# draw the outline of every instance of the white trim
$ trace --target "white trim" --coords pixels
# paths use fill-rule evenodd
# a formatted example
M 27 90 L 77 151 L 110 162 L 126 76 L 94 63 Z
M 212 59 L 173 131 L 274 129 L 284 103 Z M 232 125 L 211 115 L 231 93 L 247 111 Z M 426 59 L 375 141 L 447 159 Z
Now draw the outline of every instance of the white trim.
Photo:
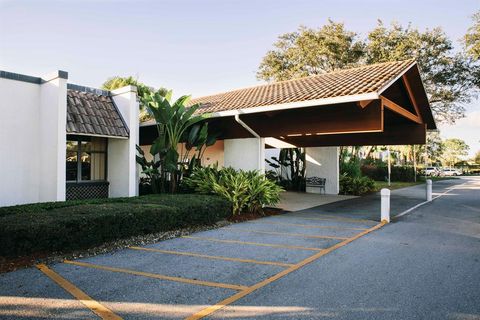
M 130 138 L 128 137 L 112 136 L 106 135 L 94 134 L 76 133 L 65 133 L 68 135 L 86 136 L 99 137 L 108 138 L 119 139 L 123 139 L 127 140 Z
M 132 85 L 128 85 L 123 87 L 110 91 L 112 96 L 114 96 L 122 94 L 129 92 L 133 92 L 137 93 L 137 87 Z
M 231 116 L 242 114 L 246 114 L 282 110 L 316 106 L 335 104 L 351 102 L 356 102 L 360 100 L 372 100 L 379 99 L 379 95 L 376 91 L 371 93 L 368 93 L 355 95 L 341 96 L 336 97 L 319 99 L 302 101 L 287 103 L 270 105 L 248 108 L 233 110 L 229 110 L 211 113 L 209 113 L 211 118 Z M 208 112 L 205 114 L 209 114 Z
M 406 68 L 401 73 L 384 85 L 381 89 L 377 91 L 378 95 L 380 95 L 389 87 L 399 79 L 414 66 L 416 65 L 416 61 L 413 61 L 411 65 L 410 65 Z

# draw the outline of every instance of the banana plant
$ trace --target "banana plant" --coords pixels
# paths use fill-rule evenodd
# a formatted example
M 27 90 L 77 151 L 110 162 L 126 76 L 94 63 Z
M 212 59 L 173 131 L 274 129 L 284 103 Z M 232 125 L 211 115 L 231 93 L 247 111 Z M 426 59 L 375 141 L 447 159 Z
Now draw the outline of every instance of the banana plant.
M 158 137 L 153 143 L 151 147 L 150 153 L 159 157 L 161 165 L 162 179 L 166 180 L 168 175 L 170 178 L 170 192 L 174 193 L 177 187 L 178 179 L 181 169 L 179 166 L 179 154 L 178 150 L 182 138 L 187 130 L 191 127 L 203 121 L 206 117 L 194 114 L 200 106 L 197 104 L 187 107 L 190 96 L 183 96 L 172 103 L 172 91 L 169 91 L 163 95 L 158 92 L 146 92 L 142 98 L 142 102 L 155 120 L 158 132 Z

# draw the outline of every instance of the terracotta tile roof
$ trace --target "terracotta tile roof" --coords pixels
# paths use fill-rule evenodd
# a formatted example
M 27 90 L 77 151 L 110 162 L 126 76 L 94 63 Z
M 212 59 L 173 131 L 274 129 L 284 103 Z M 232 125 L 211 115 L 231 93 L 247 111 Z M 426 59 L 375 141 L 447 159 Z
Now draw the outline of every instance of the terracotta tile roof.
M 120 137 L 129 137 L 128 129 L 115 105 L 111 96 L 67 89 L 67 121 L 66 130 L 68 134 L 87 134 Z
M 382 63 L 348 69 L 297 79 L 273 83 L 202 97 L 191 100 L 190 105 L 198 103 L 202 105 L 197 112 L 202 113 L 216 112 L 290 103 L 297 102 L 371 93 L 376 92 L 405 71 L 414 64 L 414 60 Z

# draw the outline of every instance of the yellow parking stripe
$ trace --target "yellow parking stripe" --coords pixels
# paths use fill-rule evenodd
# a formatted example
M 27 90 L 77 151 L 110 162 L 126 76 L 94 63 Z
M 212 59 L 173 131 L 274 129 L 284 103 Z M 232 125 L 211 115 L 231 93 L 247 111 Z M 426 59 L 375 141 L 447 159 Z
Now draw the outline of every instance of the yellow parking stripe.
M 255 264 L 270 265 L 286 267 L 292 266 L 293 264 L 284 263 L 268 261 L 263 261 L 248 259 L 235 258 L 220 256 L 214 256 L 195 253 L 189 252 L 184 252 L 164 250 L 150 248 L 134 247 L 130 247 L 130 249 L 148 251 L 176 255 L 189 256 L 209 259 L 220 260 L 230 261 Z
M 263 231 L 251 230 L 236 228 L 228 228 L 223 230 L 227 230 L 232 231 L 247 232 L 274 235 L 278 235 L 290 237 L 301 237 L 306 238 L 323 239 L 344 240 L 349 239 L 346 237 L 328 236 L 312 235 L 293 233 L 276 232 L 270 231 Z
M 308 264 L 333 251 L 369 233 L 382 227 L 386 223 L 382 222 L 373 227 L 330 247 L 307 258 L 295 265 L 282 271 L 277 274 L 246 289 L 235 294 L 228 298 L 221 301 L 214 305 L 208 307 L 186 318 L 186 320 L 195 320 L 203 318 L 213 313 L 259 289 L 299 269 Z
M 321 251 L 325 249 L 319 248 L 315 248 L 298 246 L 286 245 L 276 244 L 262 243 L 250 242 L 235 240 L 228 240 L 212 238 L 193 236 L 182 236 L 182 238 L 210 241 L 215 242 L 226 243 L 239 244 L 246 245 L 261 246 L 279 248 L 294 249 L 312 251 Z
M 192 284 L 206 286 L 223 288 L 237 290 L 243 290 L 247 288 L 246 286 L 213 282 L 192 279 L 176 277 L 150 273 L 138 271 L 127 269 L 98 265 L 82 262 L 65 260 L 64 263 L 91 268 L 109 271 L 129 274 L 134 275 L 141 276 L 163 280 Z
M 247 221 L 247 222 L 255 224 L 268 224 L 279 225 L 292 226 L 296 226 L 309 229 L 331 229 L 346 230 L 363 231 L 368 229 L 366 228 L 347 227 L 333 226 L 328 226 L 310 225 L 291 223 L 286 223 L 270 221 Z
M 70 282 L 43 264 L 37 264 L 36 267 L 51 279 L 83 304 L 102 319 L 107 320 L 121 320 L 123 319 L 111 311 L 111 310 L 94 300 L 89 296 Z
M 277 217 L 281 217 L 286 218 L 290 217 L 291 218 L 295 218 L 307 220 L 331 221 L 339 221 L 357 223 L 367 223 L 371 224 L 376 223 L 375 221 L 363 219 L 358 219 L 342 217 L 335 216 L 325 215 L 325 217 L 307 217 L 295 215 L 296 216 L 281 215 L 275 216 Z

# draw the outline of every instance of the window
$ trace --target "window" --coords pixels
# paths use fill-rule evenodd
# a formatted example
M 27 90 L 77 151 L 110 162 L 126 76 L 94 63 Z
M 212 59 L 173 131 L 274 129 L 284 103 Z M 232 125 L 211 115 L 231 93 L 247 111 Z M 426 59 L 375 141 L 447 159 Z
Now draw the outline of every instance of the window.
M 66 154 L 66 181 L 99 181 L 106 180 L 107 143 L 107 138 L 87 137 L 67 137 Z

